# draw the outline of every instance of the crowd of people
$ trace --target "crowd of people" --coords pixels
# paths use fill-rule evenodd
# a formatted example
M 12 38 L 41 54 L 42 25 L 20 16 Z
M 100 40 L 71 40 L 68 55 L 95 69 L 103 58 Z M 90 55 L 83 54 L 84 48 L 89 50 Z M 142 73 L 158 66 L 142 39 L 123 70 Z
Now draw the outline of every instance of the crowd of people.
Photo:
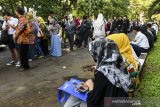
M 20 7 L 18 7 L 16 11 L 16 16 L 17 14 L 18 19 L 13 17 L 10 12 L 5 11 L 3 14 L 4 22 L 3 21 L 2 31 L 3 33 L 1 34 L 7 36 L 7 40 L 6 45 L 8 45 L 12 55 L 12 61 L 7 63 L 6 65 L 8 66 L 13 65 L 20 68 L 20 71 L 23 71 L 29 69 L 30 67 L 28 62 L 31 61 L 32 61 L 36 58 L 42 58 L 47 55 L 52 55 L 50 56 L 58 57 L 62 55 L 61 48 L 61 44 L 60 37 L 62 30 L 60 25 L 58 22 L 58 20 L 56 20 L 53 18 L 53 14 L 51 12 L 48 18 L 49 22 L 48 27 L 42 17 L 35 17 L 32 12 L 27 13 L 26 14 L 24 9 Z
M 8 46 L 11 51 L 13 60 L 6 65 L 14 65 L 21 68 L 22 71 L 30 68 L 28 61 L 32 61 L 35 57 L 42 58 L 46 55 L 50 55 L 56 57 L 62 56 L 61 43 L 63 42 L 65 48 L 67 45 L 67 38 L 70 46 L 70 51 L 73 51 L 75 44 L 79 48 L 83 46 L 85 47 L 89 47 L 89 51 L 95 62 L 94 73 L 94 79 L 89 79 L 80 86 L 89 91 L 86 103 L 73 96 L 72 95 L 63 107 L 73 107 L 77 105 L 81 105 L 80 107 L 104 107 L 104 97 L 129 97 L 129 91 L 134 90 L 138 83 L 139 72 L 141 65 L 138 58 L 142 53 L 147 53 L 150 49 L 154 47 L 154 44 L 157 39 L 158 25 L 150 22 L 142 24 L 136 23 L 131 23 L 126 16 L 122 18 L 123 17 L 116 18 L 105 20 L 103 14 L 98 14 L 95 18 L 95 20 L 91 20 L 88 16 L 83 16 L 83 20 L 81 20 L 77 17 L 74 17 L 70 14 L 66 15 L 64 19 L 60 22 L 55 18 L 52 11 L 48 17 L 48 26 L 45 22 L 42 17 L 36 17 L 30 12 L 25 15 L 25 12 L 23 8 L 18 7 L 16 11 L 17 18 L 13 18 L 9 12 L 4 12 L 3 14 L 4 22 L 2 27 L 4 32 L 6 32 L 8 36 Z M 132 30 L 135 37 L 131 42 L 127 35 L 130 28 L 130 32 Z
M 154 23 L 145 23 L 142 25 L 136 25 L 133 29 L 133 33 L 135 37 L 131 43 L 128 37 L 123 30 L 123 29 L 118 28 L 120 27 L 118 25 L 110 34 L 106 36 L 105 32 L 104 34 L 105 26 L 104 28 L 105 23 L 104 18 L 102 14 L 99 14 L 93 25 L 94 28 L 93 41 L 89 43 L 89 51 L 95 62 L 96 66 L 92 70 L 94 69 L 94 78 L 87 80 L 87 81 L 80 84 L 81 85 L 79 86 L 88 91 L 87 98 L 86 102 L 83 101 L 76 97 L 71 95 L 68 100 L 65 104 L 64 107 L 73 107 L 79 105 L 79 107 L 104 107 L 106 103 L 104 99 L 109 97 L 110 98 L 121 97 L 130 98 L 128 97 L 133 97 L 131 93 L 135 93 L 134 92 L 136 88 L 139 83 L 139 76 L 141 65 L 138 58 L 139 57 L 141 53 L 146 53 L 153 47 L 156 40 L 157 39 L 158 25 Z M 123 107 L 127 107 L 130 105 L 126 103 L 124 103 Z M 112 23 L 116 23 L 114 21 L 114 19 Z M 94 26 L 95 22 L 97 24 Z

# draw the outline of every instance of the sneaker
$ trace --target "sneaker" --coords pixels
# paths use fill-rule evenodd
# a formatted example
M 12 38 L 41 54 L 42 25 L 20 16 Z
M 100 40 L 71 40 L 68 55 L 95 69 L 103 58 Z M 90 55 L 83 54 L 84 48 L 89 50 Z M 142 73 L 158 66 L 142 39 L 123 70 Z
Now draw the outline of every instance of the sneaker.
M 10 66 L 15 64 L 15 61 L 12 61 L 8 63 L 5 65 Z
M 29 63 L 30 62 L 34 61 L 32 59 L 28 59 Z
M 71 50 L 69 51 L 73 51 L 73 47 L 69 49 Z
M 38 58 L 40 59 L 44 57 L 45 56 L 39 56 Z
M 20 66 L 20 61 L 18 61 L 15 66 L 16 67 L 20 67 L 21 65 Z

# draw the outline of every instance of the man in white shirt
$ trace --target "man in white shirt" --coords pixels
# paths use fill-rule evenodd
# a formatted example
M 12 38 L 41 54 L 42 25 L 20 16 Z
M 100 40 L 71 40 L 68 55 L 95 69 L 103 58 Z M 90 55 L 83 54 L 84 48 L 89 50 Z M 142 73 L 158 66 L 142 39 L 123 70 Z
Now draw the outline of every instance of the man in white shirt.
M 6 64 L 9 65 L 7 66 L 14 64 L 16 64 L 18 57 L 17 58 L 18 55 L 17 54 L 16 45 L 13 39 L 13 34 L 15 30 L 18 23 L 18 19 L 11 17 L 11 14 L 8 12 L 4 12 L 3 15 L 4 22 L 3 23 L 2 30 L 7 33 L 8 37 L 8 46 L 11 52 L 13 61 L 12 61 Z
M 131 43 L 132 46 L 134 50 L 138 57 L 139 57 L 141 53 L 146 53 L 149 49 L 150 48 L 149 43 L 147 38 L 144 34 L 140 32 L 140 28 L 141 27 L 137 26 L 133 29 L 133 33 L 136 35 L 135 38 Z

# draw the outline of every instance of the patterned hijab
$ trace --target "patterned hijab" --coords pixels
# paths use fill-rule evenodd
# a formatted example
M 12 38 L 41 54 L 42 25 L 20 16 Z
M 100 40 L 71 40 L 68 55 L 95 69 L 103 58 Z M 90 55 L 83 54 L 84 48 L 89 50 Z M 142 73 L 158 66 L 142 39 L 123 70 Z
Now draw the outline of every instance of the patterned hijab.
M 108 78 L 108 79 L 111 83 L 117 87 L 122 88 L 126 91 L 124 92 L 128 92 L 130 84 L 129 75 L 127 72 L 127 71 L 124 66 L 125 66 L 121 55 L 116 44 L 111 40 L 103 38 L 98 38 L 91 42 L 89 46 L 89 50 L 93 58 L 97 63 L 97 71 L 103 73 L 106 78 Z
M 134 57 L 133 58 L 132 50 L 129 39 L 128 39 L 127 35 L 123 33 L 118 33 L 120 34 L 114 34 L 107 36 L 107 38 L 113 40 L 117 45 L 119 49 L 122 56 L 127 60 L 129 64 L 131 63 L 136 67 L 134 68 L 138 69 L 138 65 Z

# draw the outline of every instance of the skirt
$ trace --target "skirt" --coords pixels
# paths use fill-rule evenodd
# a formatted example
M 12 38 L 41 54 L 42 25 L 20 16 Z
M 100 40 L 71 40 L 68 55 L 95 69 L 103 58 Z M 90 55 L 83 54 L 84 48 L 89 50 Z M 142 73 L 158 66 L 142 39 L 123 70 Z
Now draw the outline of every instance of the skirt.
M 51 51 L 50 55 L 52 56 L 59 57 L 62 55 L 61 47 L 61 43 L 60 38 L 58 35 L 59 34 L 53 34 L 51 37 Z

